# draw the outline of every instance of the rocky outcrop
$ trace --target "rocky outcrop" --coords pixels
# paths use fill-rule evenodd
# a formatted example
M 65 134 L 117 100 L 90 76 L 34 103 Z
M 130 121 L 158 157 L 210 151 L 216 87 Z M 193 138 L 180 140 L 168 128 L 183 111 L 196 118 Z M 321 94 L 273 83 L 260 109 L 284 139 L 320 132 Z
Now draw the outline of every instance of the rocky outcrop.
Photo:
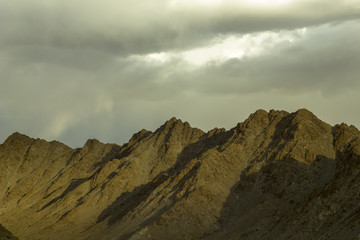
M 19 239 L 14 236 L 6 229 L 0 224 L 0 240 L 16 240 Z
M 11 135 L 0 147 L 0 222 L 21 239 L 276 239 L 356 239 L 359 235 L 360 212 L 358 204 L 360 197 L 358 193 L 360 161 L 359 132 L 354 126 L 341 125 L 331 126 L 304 109 L 293 112 L 259 110 L 230 130 L 214 129 L 206 133 L 199 129 L 193 128 L 186 122 L 172 118 L 154 132 L 142 130 L 134 135 L 127 144 L 121 146 L 114 144 L 104 144 L 94 139 L 88 140 L 82 148 L 74 149 L 58 142 L 48 142 L 38 139 L 33 139 L 18 133 Z

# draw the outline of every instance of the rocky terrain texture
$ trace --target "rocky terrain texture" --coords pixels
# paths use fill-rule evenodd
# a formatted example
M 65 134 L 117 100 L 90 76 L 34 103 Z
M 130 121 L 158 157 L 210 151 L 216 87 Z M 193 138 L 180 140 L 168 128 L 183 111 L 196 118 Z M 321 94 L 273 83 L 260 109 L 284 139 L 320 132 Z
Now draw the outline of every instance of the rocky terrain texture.
M 56 141 L 50 142 L 15 133 L 0 145 L 0 223 L 20 239 L 32 240 L 39 239 L 114 239 L 119 240 L 132 239 L 206 239 L 210 240 L 225 239 L 360 239 L 360 133 L 355 127 L 344 124 L 332 126 L 320 120 L 308 110 L 302 109 L 295 112 L 257 110 L 248 119 L 229 130 L 215 128 L 207 133 L 173 117 L 154 132 L 143 130 L 137 133 L 123 146 L 102 143 L 94 139 L 88 140 L 82 148 L 74 149 Z
M 13 233 L 11 233 L 1 225 L 0 226 L 0 240 L 15 240 L 19 239 L 15 237 L 11 234 Z

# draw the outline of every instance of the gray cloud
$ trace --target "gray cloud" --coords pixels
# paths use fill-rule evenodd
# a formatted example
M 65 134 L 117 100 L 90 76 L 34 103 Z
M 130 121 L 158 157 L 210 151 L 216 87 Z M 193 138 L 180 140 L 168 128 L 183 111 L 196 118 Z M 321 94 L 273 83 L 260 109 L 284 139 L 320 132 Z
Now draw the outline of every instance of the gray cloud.
M 344 21 L 360 17 L 358 4 L 347 1 L 303 1 L 281 9 L 273 8 L 269 10 L 259 8 L 237 7 L 230 3 L 222 5 L 216 8 L 208 8 L 201 6 L 170 8 L 165 0 L 148 2 L 138 0 L 132 1 L 104 1 L 100 3 L 94 0 L 88 1 L 67 1 L 50 0 L 45 3 L 37 0 L 33 1 L 18 0 L 1 2 L 1 17 L 2 41 L 5 45 L 33 45 L 53 47 L 64 49 L 81 49 L 105 51 L 119 55 L 140 54 L 163 51 L 186 49 L 201 45 L 220 34 L 245 33 L 269 30 L 290 29 L 321 24 L 328 22 Z
M 100 4 L 95 1 L 18 1 L 0 1 L 0 120 L 1 126 L 0 139 L 4 140 L 12 132 L 19 131 L 35 137 L 60 140 L 72 146 L 80 146 L 88 138 L 97 138 L 106 142 L 126 142 L 131 134 L 143 128 L 154 129 L 174 115 L 206 130 L 216 126 L 232 127 L 257 108 L 295 110 L 300 107 L 306 107 L 333 123 L 344 121 L 360 125 L 360 113 L 352 110 L 359 100 L 360 88 L 358 79 L 360 75 L 359 22 L 359 10 L 357 1 L 303 1 L 285 9 L 237 8 L 228 4 L 214 8 L 207 8 L 191 5 L 175 9 L 165 7 L 165 0 L 152 3 L 141 1 L 104 1 Z M 290 43 L 283 43 L 268 47 L 265 51 L 256 56 L 212 62 L 202 66 L 194 66 L 182 58 L 182 51 L 214 44 L 214 39 L 266 31 L 279 32 L 307 27 L 307 34 Z M 142 54 L 165 51 L 170 55 L 168 61 L 150 62 Z
M 360 34 L 358 30 L 360 26 L 360 21 L 352 21 L 344 24 L 336 25 L 324 25 L 310 29 L 309 34 L 305 39 L 293 45 L 273 49 L 269 52 L 259 57 L 250 59 L 230 60 L 223 64 L 219 65 L 208 66 L 201 70 L 199 78 L 199 86 L 196 87 L 205 91 L 224 94 L 229 93 L 237 94 L 261 91 L 265 91 L 269 89 L 280 89 L 288 91 L 292 94 L 299 91 L 320 91 L 326 94 L 335 94 L 340 93 L 345 90 L 359 87 L 360 65 L 360 50 L 357 43 L 360 42 Z M 223 79 L 218 82 L 217 79 Z

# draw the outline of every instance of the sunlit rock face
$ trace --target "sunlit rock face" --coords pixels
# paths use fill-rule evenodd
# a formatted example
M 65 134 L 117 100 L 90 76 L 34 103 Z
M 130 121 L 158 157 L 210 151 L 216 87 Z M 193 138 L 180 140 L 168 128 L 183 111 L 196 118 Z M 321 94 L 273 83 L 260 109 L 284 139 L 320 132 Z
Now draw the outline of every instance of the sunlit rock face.
M 154 132 L 142 130 L 137 133 L 124 145 L 104 144 L 95 139 L 89 139 L 82 148 L 74 149 L 56 141 L 50 142 L 25 136 L 19 133 L 12 134 L 0 147 L 0 223 L 21 239 L 190 239 L 355 239 L 360 233 L 359 203 L 360 175 L 360 133 L 355 127 L 344 124 L 332 126 L 320 120 L 312 113 L 305 109 L 301 109 L 296 112 L 258 110 L 243 122 L 228 130 L 216 128 L 206 133 L 176 118 L 170 119 Z

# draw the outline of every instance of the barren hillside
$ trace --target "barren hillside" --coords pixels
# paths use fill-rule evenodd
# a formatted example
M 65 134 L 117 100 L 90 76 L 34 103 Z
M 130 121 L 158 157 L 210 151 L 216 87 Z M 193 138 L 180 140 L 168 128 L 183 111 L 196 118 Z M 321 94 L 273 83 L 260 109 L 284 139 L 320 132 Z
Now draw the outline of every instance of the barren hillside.
M 173 117 L 154 132 L 143 130 L 133 135 L 129 142 L 123 146 L 102 143 L 94 139 L 88 140 L 82 148 L 73 149 L 59 142 L 34 139 L 18 133 L 12 134 L 0 147 L 0 223 L 20 239 L 27 240 L 47 239 L 51 240 L 84 239 L 213 239 L 360 239 L 360 133 L 355 127 L 344 124 L 330 126 L 305 109 L 294 112 L 257 110 L 248 119 L 229 130 L 215 128 L 207 133 Z

